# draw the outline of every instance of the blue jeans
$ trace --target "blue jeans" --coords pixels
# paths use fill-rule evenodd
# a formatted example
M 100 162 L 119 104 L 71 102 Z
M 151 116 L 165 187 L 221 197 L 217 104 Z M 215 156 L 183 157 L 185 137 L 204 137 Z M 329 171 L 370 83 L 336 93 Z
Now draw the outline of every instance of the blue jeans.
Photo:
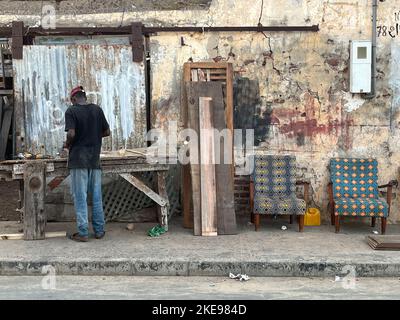
M 88 216 L 87 197 L 88 193 L 92 193 L 92 200 L 93 204 L 92 209 L 92 221 L 93 229 L 96 234 L 100 234 L 104 232 L 104 225 L 105 225 L 102 201 L 101 181 L 102 171 L 99 169 L 70 169 L 71 183 L 71 190 L 74 201 L 78 231 L 81 236 L 88 236 Z

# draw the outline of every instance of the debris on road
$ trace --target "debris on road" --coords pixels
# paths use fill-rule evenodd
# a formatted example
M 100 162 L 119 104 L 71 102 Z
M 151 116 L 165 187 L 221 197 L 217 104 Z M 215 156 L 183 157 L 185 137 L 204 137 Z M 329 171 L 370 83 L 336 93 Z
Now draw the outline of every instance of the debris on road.
M 232 273 L 230 273 L 229 276 L 232 280 L 233 279 L 240 281 L 246 281 L 250 280 L 250 277 L 248 275 L 244 274 L 239 274 L 235 275 Z

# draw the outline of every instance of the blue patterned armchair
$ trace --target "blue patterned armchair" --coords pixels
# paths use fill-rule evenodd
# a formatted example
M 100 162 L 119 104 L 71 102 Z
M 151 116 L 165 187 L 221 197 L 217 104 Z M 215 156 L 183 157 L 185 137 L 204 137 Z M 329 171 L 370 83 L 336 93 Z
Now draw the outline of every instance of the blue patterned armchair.
M 250 201 L 252 222 L 255 224 L 255 230 L 258 231 L 260 223 L 260 215 L 290 215 L 290 223 L 293 223 L 293 216 L 299 217 L 299 231 L 302 232 L 304 227 L 304 216 L 306 209 L 306 202 L 308 202 L 308 196 L 309 182 L 296 182 L 296 157 L 287 156 L 254 155 L 254 169 L 253 174 L 250 180 Z M 304 185 L 304 200 L 297 198 L 295 190 L 297 185 Z
M 330 162 L 331 181 L 328 186 L 329 199 L 331 214 L 331 222 L 335 227 L 336 234 L 340 229 L 340 217 L 368 217 L 372 218 L 372 227 L 375 227 L 376 218 L 381 218 L 381 233 L 385 234 L 386 230 L 387 218 L 390 212 L 392 193 L 392 187 L 397 184 L 397 181 L 392 181 L 388 184 L 383 186 L 378 186 L 378 164 L 376 159 L 333 158 Z M 379 188 L 387 188 L 387 199 L 379 198 Z

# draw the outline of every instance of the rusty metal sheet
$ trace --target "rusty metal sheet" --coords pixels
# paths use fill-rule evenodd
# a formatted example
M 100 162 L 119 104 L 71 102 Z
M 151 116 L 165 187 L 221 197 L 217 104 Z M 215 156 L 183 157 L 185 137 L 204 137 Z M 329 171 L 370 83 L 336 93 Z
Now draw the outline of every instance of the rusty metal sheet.
M 20 108 L 17 118 L 17 152 L 28 151 L 32 153 L 43 153 L 54 156 L 59 152 L 65 139 L 64 124 L 64 114 L 69 105 L 69 93 L 72 88 L 78 85 L 84 86 L 88 96 L 89 101 L 101 106 L 110 125 L 112 135 L 103 141 L 103 150 L 117 150 L 121 148 L 132 148 L 145 146 L 146 120 L 144 64 L 132 62 L 132 48 L 128 45 L 72 45 L 24 46 L 23 60 L 14 61 L 14 79 L 16 106 Z

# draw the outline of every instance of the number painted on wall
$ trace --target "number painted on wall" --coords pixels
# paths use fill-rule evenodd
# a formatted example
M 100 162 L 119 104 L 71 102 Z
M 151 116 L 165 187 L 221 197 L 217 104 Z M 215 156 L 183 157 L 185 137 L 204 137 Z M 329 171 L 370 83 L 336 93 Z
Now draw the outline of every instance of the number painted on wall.
M 400 11 L 394 13 L 394 21 L 392 25 L 381 25 L 377 26 L 377 36 L 380 37 L 388 37 L 395 38 L 399 36 L 400 36 Z

